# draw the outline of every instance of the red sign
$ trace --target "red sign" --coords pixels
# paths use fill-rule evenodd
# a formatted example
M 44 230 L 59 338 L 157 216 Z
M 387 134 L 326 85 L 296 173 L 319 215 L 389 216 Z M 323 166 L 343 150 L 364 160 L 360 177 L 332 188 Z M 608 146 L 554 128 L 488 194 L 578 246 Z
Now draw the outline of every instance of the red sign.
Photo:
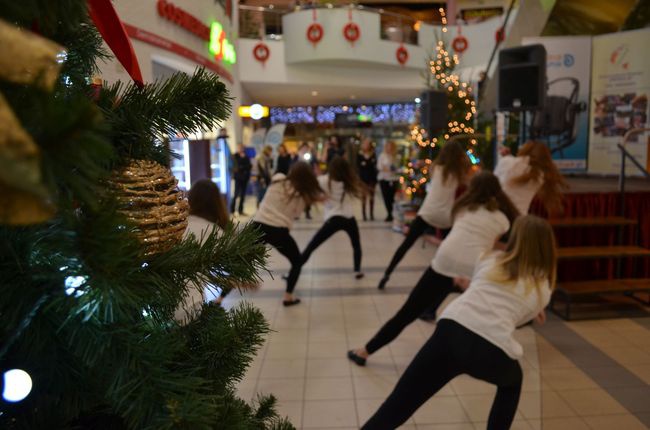
M 200 20 L 194 16 L 182 9 L 165 0 L 158 0 L 157 5 L 158 14 L 162 17 L 176 24 L 200 38 L 207 41 L 210 41 L 210 27 L 206 25 Z
M 166 50 L 188 59 L 204 67 L 213 71 L 220 76 L 232 83 L 234 82 L 231 74 L 218 64 L 209 60 L 202 55 L 165 38 L 131 25 L 123 23 L 129 37 Z

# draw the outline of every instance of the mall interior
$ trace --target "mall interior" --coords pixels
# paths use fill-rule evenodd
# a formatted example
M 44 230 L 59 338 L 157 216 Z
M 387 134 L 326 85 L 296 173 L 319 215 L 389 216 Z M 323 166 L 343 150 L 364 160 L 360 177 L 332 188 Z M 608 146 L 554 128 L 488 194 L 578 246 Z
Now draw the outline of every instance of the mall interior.
M 41 0 L 0 0 L 0 392 L 1 429 L 411 429 L 629 430 L 650 428 L 650 108 L 650 0 L 641 0 Z

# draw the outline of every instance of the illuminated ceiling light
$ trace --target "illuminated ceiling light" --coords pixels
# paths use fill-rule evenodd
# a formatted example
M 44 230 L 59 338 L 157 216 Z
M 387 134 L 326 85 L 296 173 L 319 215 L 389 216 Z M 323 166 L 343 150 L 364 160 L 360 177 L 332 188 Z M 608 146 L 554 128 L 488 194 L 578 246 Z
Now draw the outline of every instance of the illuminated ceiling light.
M 314 96 L 318 96 L 319 92 L 318 94 L 318 91 L 314 91 L 316 90 L 312 91 L 311 90 L 311 95 Z

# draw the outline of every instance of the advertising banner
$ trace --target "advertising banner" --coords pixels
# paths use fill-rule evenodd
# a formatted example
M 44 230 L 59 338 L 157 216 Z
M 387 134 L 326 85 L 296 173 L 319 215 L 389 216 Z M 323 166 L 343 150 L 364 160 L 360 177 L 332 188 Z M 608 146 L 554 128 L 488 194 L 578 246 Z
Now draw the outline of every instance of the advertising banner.
M 523 38 L 522 45 L 541 44 L 547 49 L 547 72 L 548 90 L 546 103 L 547 107 L 544 112 L 547 122 L 543 125 L 547 130 L 548 135 L 547 139 L 557 166 L 564 171 L 585 172 L 587 168 L 587 161 L 589 130 L 589 119 L 587 106 L 589 102 L 591 64 L 591 37 L 576 36 L 548 37 Z
M 650 29 L 645 29 L 609 34 L 593 38 L 592 86 L 590 124 L 589 173 L 598 174 L 620 174 L 621 155 L 617 144 L 622 142 L 622 136 L 632 128 L 649 127 L 648 114 L 648 96 L 650 92 L 650 58 L 648 44 L 650 40 Z M 647 166 L 648 148 L 648 133 L 637 135 L 627 143 L 627 149 L 643 166 Z M 633 165 L 626 169 L 627 175 L 638 176 L 640 172 Z

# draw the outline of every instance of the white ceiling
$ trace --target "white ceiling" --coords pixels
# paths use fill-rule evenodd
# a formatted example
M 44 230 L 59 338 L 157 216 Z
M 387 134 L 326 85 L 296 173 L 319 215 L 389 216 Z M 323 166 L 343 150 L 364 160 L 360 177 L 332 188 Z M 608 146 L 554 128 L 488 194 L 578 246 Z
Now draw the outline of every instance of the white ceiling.
M 411 89 L 383 87 L 364 87 L 332 86 L 324 84 L 313 84 L 308 85 L 302 84 L 258 83 L 247 82 L 242 85 L 248 96 L 250 103 L 258 103 L 270 106 L 294 106 L 317 105 L 375 103 L 412 101 L 420 94 L 421 90 Z M 313 91 L 317 91 L 317 95 L 312 95 Z

